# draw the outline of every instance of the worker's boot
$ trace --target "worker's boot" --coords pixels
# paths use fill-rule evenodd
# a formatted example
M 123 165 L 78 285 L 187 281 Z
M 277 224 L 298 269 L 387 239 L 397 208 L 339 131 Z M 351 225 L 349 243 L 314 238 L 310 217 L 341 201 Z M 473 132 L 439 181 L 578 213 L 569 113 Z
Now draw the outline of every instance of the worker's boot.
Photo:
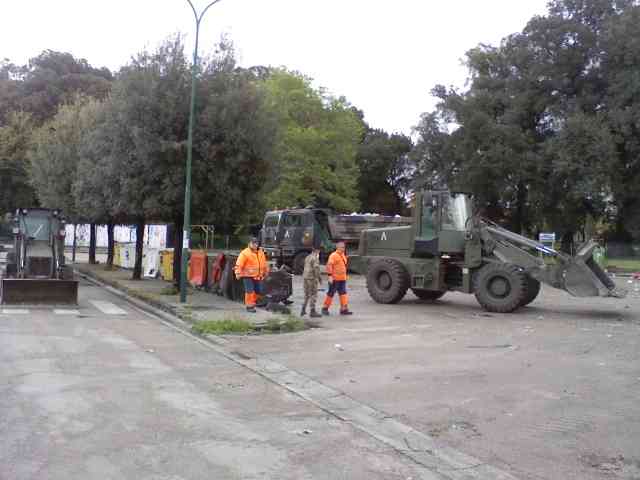
M 306 314 L 306 309 L 304 305 L 303 305 L 300 312 L 300 316 L 305 316 Z
M 340 315 L 352 315 L 353 313 L 349 310 L 348 305 L 348 296 L 347 294 L 343 294 L 341 295 L 340 296 Z
M 313 318 L 320 318 L 322 315 L 318 313 L 315 309 L 311 309 L 310 313 L 310 317 Z
M 330 314 L 328 308 L 322 308 L 321 313 L 323 314 L 321 315 L 329 316 Z
M 247 306 L 246 309 L 247 312 L 252 313 L 256 313 L 256 308 L 253 306 Z

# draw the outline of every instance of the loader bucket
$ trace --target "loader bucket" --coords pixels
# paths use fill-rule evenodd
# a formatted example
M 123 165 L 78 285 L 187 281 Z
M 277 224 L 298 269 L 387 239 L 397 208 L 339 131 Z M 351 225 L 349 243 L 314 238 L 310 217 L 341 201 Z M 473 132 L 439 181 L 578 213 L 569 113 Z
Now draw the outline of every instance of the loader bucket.
M 6 305 L 17 304 L 49 304 L 53 305 L 62 304 L 78 304 L 78 281 L 72 280 L 44 279 L 10 279 L 6 278 L 2 280 L 0 296 L 1 296 L 1 303 Z
M 564 289 L 572 295 L 578 297 L 601 296 L 608 296 L 620 298 L 624 298 L 627 293 L 625 290 L 617 288 L 615 284 L 595 261 L 592 255 L 597 243 L 590 241 L 580 247 L 576 256 L 563 267 L 562 276 L 564 280 Z

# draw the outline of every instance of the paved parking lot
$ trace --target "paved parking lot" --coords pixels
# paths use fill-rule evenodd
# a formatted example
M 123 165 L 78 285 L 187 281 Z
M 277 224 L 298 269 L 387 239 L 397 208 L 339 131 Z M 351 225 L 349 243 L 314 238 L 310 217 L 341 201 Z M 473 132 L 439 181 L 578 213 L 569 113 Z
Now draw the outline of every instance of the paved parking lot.
M 440 444 L 454 448 L 522 479 L 640 479 L 640 284 L 628 284 L 625 278 L 616 281 L 631 291 L 625 300 L 600 298 L 580 299 L 547 287 L 531 305 L 513 314 L 490 314 L 482 310 L 471 295 L 449 293 L 435 303 L 421 303 L 410 292 L 399 305 L 378 305 L 369 299 L 362 276 L 350 281 L 352 317 L 333 316 L 323 319 L 322 328 L 290 335 L 272 336 L 229 337 L 233 347 L 277 361 L 356 400 L 433 437 Z M 301 280 L 296 277 L 296 306 L 300 304 Z

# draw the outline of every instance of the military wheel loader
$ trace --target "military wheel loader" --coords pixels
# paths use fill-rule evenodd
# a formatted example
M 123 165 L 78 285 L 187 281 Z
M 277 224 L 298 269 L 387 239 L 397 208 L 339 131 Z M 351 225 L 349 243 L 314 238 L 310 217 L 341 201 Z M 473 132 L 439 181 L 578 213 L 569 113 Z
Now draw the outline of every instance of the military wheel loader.
M 18 209 L 13 218 L 13 234 L 14 240 L 13 249 L 7 253 L 7 263 L 2 278 L 0 290 L 0 304 L 77 304 L 78 294 L 78 282 L 73 279 L 73 270 L 65 264 L 64 249 L 65 223 L 59 210 L 35 209 Z
M 488 311 L 505 313 L 514 311 L 532 302 L 539 293 L 541 282 L 577 297 L 600 296 L 625 297 L 626 291 L 619 289 L 593 259 L 592 254 L 597 245 L 593 240 L 582 245 L 573 257 L 503 228 L 472 213 L 472 197 L 467 194 L 444 191 L 427 191 L 416 194 L 411 226 L 369 229 L 362 232 L 359 247 L 359 270 L 367 275 L 367 288 L 371 297 L 378 303 L 391 304 L 399 302 L 410 288 L 419 299 L 436 300 L 449 291 L 473 293 L 482 307 Z

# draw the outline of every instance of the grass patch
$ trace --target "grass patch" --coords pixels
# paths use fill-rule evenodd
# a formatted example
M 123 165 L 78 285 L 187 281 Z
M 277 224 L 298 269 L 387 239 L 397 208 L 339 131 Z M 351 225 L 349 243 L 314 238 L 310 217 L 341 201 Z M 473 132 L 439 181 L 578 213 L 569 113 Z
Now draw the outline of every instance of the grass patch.
M 160 295 L 165 295 L 170 296 L 179 294 L 179 290 L 176 286 L 172 285 L 171 285 L 164 288 L 160 291 Z
M 605 264 L 607 268 L 616 268 L 633 271 L 640 271 L 640 259 L 625 259 L 607 258 Z
M 292 315 L 289 315 L 284 317 L 277 317 L 269 319 L 264 329 L 272 333 L 284 333 L 300 331 L 306 329 L 306 323 L 301 319 Z
M 200 321 L 196 322 L 192 328 L 193 332 L 202 335 L 209 334 L 213 334 L 217 335 L 229 333 L 240 333 L 244 334 L 247 333 L 253 329 L 253 325 L 244 319 L 232 318 L 217 321 L 211 320 Z

